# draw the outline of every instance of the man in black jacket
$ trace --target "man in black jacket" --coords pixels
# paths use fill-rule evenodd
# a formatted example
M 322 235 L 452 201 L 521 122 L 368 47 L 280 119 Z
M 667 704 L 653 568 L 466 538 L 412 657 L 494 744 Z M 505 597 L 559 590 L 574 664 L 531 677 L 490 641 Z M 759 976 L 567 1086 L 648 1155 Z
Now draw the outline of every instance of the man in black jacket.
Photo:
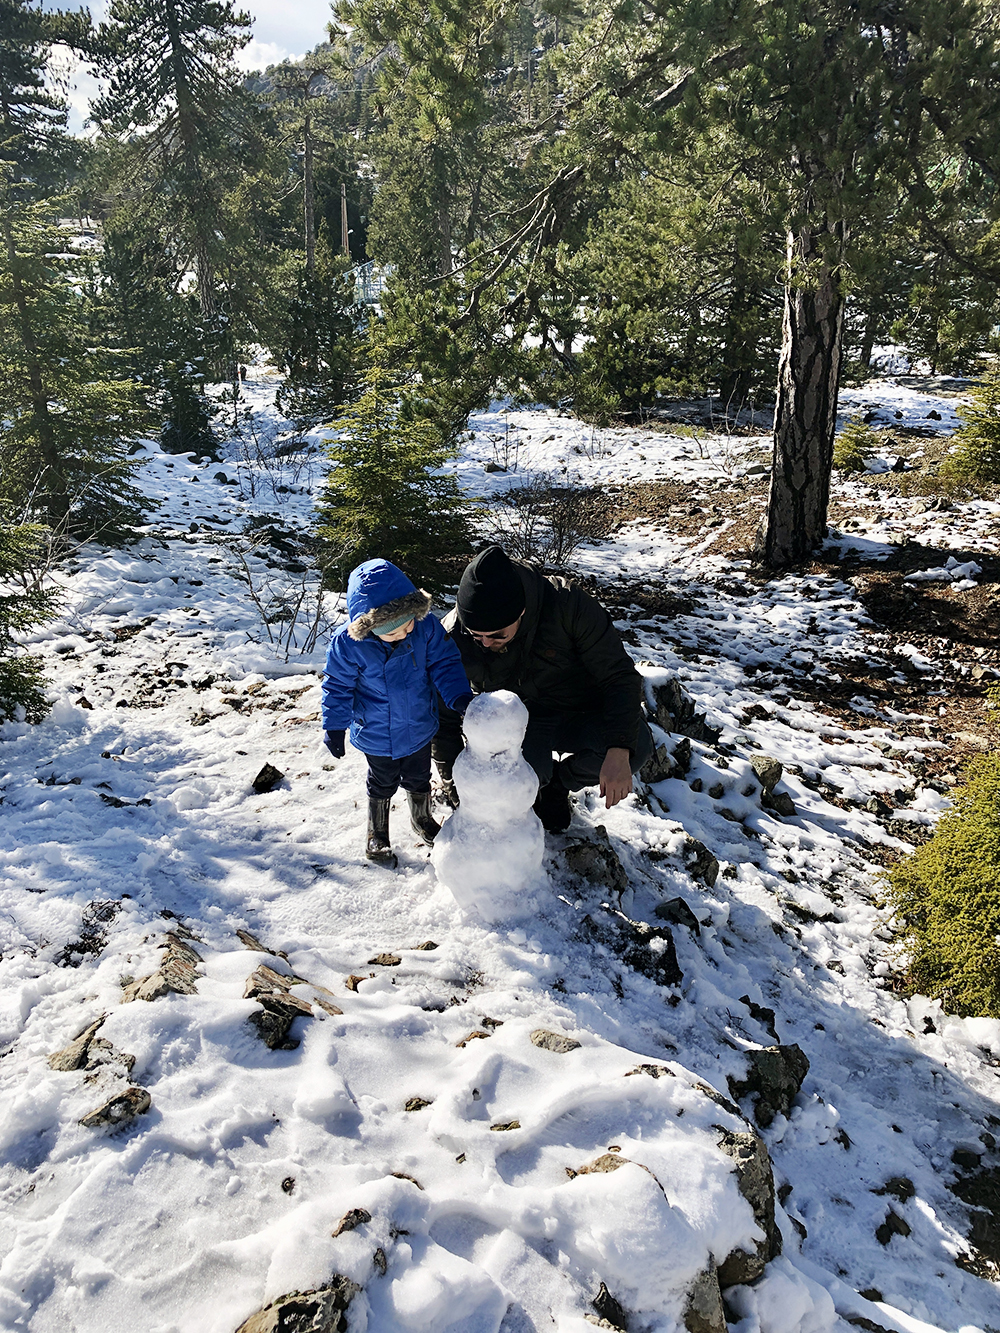
M 632 776 L 652 754 L 652 739 L 641 710 L 642 682 L 606 610 L 592 597 L 564 578 L 543 576 L 529 566 L 511 561 L 498 545 L 480 552 L 463 573 L 456 606 L 442 622 L 457 645 L 475 693 L 512 689 L 528 707 L 529 721 L 522 749 L 539 778 L 540 788 L 535 808 L 548 831 L 563 831 L 571 821 L 570 791 L 597 784 L 608 809 L 632 792 Z M 440 728 L 434 742 L 434 756 L 444 780 L 450 781 L 452 764 L 463 746 L 460 716 L 442 707 Z

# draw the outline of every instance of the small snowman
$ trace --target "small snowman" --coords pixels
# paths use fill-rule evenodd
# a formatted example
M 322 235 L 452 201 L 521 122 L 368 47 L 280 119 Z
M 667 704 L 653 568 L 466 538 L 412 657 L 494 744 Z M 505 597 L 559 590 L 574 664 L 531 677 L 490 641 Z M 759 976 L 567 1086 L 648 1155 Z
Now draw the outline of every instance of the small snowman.
M 520 752 L 529 712 L 515 693 L 503 690 L 475 696 L 464 717 L 466 747 L 454 762 L 453 777 L 461 802 L 435 839 L 432 859 L 439 881 L 449 889 L 462 909 L 475 909 L 488 922 L 520 914 L 533 905 L 532 891 L 545 883 L 541 866 L 544 849 L 543 826 L 532 808 L 538 787 L 538 778 Z

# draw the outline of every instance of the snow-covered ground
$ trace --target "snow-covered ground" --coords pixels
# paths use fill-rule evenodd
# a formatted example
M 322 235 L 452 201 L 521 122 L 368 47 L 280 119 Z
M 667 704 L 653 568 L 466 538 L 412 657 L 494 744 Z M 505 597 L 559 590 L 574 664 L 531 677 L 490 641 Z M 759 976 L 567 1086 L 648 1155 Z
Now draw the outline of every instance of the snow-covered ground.
M 716 745 L 693 740 L 691 768 L 608 812 L 587 791 L 566 837 L 546 839 L 547 884 L 534 917 L 506 927 L 463 914 L 408 831 L 401 796 L 392 815 L 400 868 L 392 873 L 363 861 L 364 759 L 354 752 L 335 765 L 318 741 L 320 637 L 310 652 L 270 641 L 259 611 L 308 584 L 292 551 L 236 538 L 250 518 L 286 536 L 304 528 L 321 467 L 308 453 L 267 463 L 276 437 L 295 438 L 267 407 L 275 385 L 264 376 L 247 388 L 257 433 L 230 443 L 221 465 L 165 456 L 149 443 L 143 484 L 161 503 L 143 540 L 124 552 L 83 549 L 66 575 L 62 618 L 33 637 L 50 670 L 54 707 L 44 724 L 0 729 L 0 1156 L 0 1327 L 43 1333 L 229 1333 L 267 1301 L 344 1276 L 361 1287 L 346 1316 L 351 1333 L 583 1333 L 602 1282 L 628 1312 L 632 1333 L 681 1329 L 687 1290 L 708 1264 L 761 1239 L 720 1140 L 748 1128 L 725 1100 L 754 1048 L 797 1043 L 811 1066 L 792 1108 L 762 1130 L 774 1167 L 783 1250 L 755 1285 L 729 1289 L 729 1313 L 740 1333 L 822 1333 L 847 1327 L 966 1333 L 1000 1327 L 998 1287 L 954 1262 L 967 1254 L 968 1210 L 949 1190 L 963 1156 L 996 1165 L 1000 1022 L 948 1018 L 929 1002 L 900 1000 L 878 862 L 908 824 L 931 823 L 947 800 L 918 777 L 929 742 L 918 718 L 860 703 L 851 731 L 768 672 L 800 661 L 817 683 L 871 654 L 866 615 L 850 584 L 822 573 L 757 582 L 697 534 L 674 538 L 639 523 L 579 549 L 575 567 L 608 583 L 656 578 L 691 607 L 668 618 L 635 611 L 620 623 L 650 688 L 676 675 L 721 735 Z M 552 412 L 497 407 L 475 419 L 456 470 L 477 494 L 544 472 L 586 485 L 669 478 L 699 490 L 740 481 L 759 460 L 762 441 L 588 427 Z M 261 963 L 288 978 L 308 1008 L 290 1030 L 295 1049 L 268 1049 L 248 1021 L 262 1006 L 243 992 Z M 682 896 L 699 925 L 671 927 L 683 981 L 667 986 L 639 964 L 619 915 L 662 928 L 656 906 Z M 567 849 L 603 824 L 629 879 L 621 898 L 569 868 Z M 858 409 L 877 403 L 952 430 L 954 402 L 886 384 L 859 393 Z M 151 1106 L 117 1131 L 78 1122 L 127 1086 L 147 1090 Z M 751 760 L 778 758 L 794 815 L 762 808 Z M 122 1002 L 166 957 L 189 978 L 188 992 Z M 47 1058 L 104 1016 L 82 1068 L 53 1070 Z M 994 540 L 998 506 L 962 507 L 961 521 Z M 886 524 L 921 531 L 910 501 L 885 501 Z M 718 878 L 689 872 L 693 839 L 718 858 Z M 251 784 L 266 761 L 284 774 L 274 790 L 257 795 Z M 877 796 L 899 816 L 879 819 L 863 807 Z

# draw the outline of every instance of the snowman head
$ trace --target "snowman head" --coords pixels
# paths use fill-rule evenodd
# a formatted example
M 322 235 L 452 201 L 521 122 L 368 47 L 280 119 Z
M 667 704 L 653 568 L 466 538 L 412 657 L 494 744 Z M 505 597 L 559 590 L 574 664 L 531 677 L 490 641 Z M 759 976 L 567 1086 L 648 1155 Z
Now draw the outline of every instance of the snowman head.
M 528 711 L 517 695 L 507 689 L 477 695 L 469 706 L 464 718 L 463 728 L 469 749 L 478 757 L 519 756 L 521 745 L 528 721 Z

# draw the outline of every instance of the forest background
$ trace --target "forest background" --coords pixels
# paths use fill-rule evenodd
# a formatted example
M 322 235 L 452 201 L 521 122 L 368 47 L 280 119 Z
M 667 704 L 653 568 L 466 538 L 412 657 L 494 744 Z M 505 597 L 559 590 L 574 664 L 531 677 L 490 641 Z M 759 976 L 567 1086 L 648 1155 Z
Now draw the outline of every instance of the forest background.
M 237 66 L 252 20 L 225 0 L 113 0 L 103 21 L 18 0 L 0 0 L 0 494 L 4 572 L 72 539 L 125 537 L 149 505 L 136 482 L 135 439 L 158 427 L 165 449 L 211 456 L 220 430 L 239 424 L 241 366 L 262 348 L 283 374 L 280 406 L 304 427 L 342 415 L 315 551 L 333 581 L 392 532 L 392 546 L 414 574 L 440 586 L 470 540 L 462 496 L 439 471 L 473 411 L 498 396 L 557 405 L 595 423 L 640 417 L 673 397 L 703 397 L 724 422 L 748 408 L 775 414 L 775 467 L 757 554 L 771 568 L 804 559 L 825 537 L 839 384 L 868 374 L 876 345 L 895 340 L 940 373 L 969 373 L 997 344 L 999 273 L 995 176 L 1000 129 L 996 6 L 977 0 L 869 2 L 581 3 L 342 0 L 312 53 L 248 75 Z M 86 136 L 69 134 L 62 69 L 68 53 L 98 78 Z M 5 656 L 6 685 L 31 706 L 30 664 Z M 3 633 L 46 610 L 37 580 Z

